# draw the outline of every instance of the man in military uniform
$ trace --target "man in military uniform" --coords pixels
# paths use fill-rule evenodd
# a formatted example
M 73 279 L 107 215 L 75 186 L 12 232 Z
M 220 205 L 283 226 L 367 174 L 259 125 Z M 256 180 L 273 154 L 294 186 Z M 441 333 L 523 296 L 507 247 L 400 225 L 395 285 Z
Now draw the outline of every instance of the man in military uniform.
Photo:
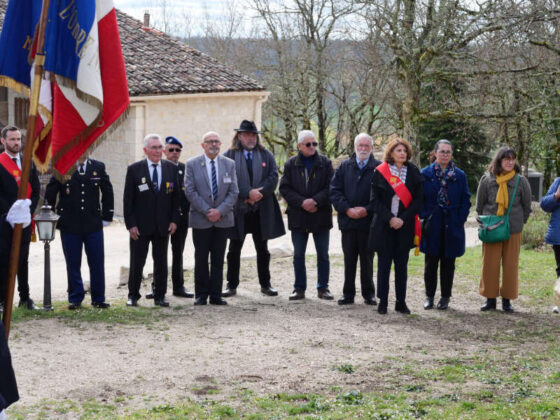
M 103 227 L 108 225 L 113 219 L 113 209 L 114 199 L 112 185 L 102 162 L 87 158 L 87 153 L 78 160 L 76 170 L 70 178 L 61 183 L 52 176 L 45 191 L 45 199 L 56 211 L 60 217 L 57 226 L 61 233 L 61 240 L 67 267 L 69 309 L 74 310 L 80 308 L 85 295 L 81 273 L 82 247 L 85 248 L 90 274 L 92 306 L 106 310 L 110 305 L 105 300 L 104 242 L 103 233 Z
M 5 126 L 1 132 L 1 142 L 5 149 L 4 153 L 0 154 L 0 214 L 6 214 L 14 202 L 16 201 L 22 173 L 22 157 L 20 153 L 22 148 L 22 138 L 21 133 L 16 126 Z M 19 296 L 20 296 L 19 306 L 29 309 L 38 309 L 30 297 L 28 277 L 28 262 L 29 248 L 31 240 L 31 225 L 23 229 L 21 243 L 19 264 L 17 274 Z M 29 182 L 27 192 L 27 196 L 31 201 L 30 211 L 32 215 L 35 210 L 39 199 L 40 187 L 39 180 L 35 166 L 32 165 L 29 177 Z M 7 292 L 7 273 L 4 274 L 0 273 L 0 305 L 3 302 Z
M 177 224 L 177 229 L 171 237 L 172 257 L 172 275 L 173 295 L 178 297 L 189 298 L 194 298 L 194 293 L 188 291 L 184 286 L 183 263 L 183 255 L 188 229 L 188 216 L 190 205 L 184 192 L 185 163 L 178 162 L 183 148 L 182 143 L 172 135 L 165 139 L 166 145 L 163 152 L 168 160 L 177 165 L 178 169 L 179 184 L 182 192 L 180 202 L 180 207 L 182 215 Z M 145 296 L 148 299 L 153 299 L 153 291 Z

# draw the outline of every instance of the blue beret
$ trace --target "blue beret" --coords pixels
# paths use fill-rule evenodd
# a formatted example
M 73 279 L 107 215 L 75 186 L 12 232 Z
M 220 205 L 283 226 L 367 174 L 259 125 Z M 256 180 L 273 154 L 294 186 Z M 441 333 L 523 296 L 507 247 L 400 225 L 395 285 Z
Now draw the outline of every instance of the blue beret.
M 169 144 L 173 144 L 177 145 L 182 148 L 183 146 L 181 142 L 176 138 L 172 136 L 167 136 L 165 140 L 166 145 Z

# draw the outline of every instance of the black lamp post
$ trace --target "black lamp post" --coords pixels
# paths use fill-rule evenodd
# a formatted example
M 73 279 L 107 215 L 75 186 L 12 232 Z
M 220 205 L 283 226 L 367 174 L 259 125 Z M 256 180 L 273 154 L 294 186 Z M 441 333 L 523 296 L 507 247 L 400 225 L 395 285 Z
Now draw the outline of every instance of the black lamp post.
M 55 230 L 56 223 L 59 218 L 51 209 L 51 207 L 47 205 L 43 205 L 40 210 L 39 214 L 35 217 L 35 221 L 38 231 L 39 239 L 44 242 L 45 257 L 44 258 L 44 288 L 43 309 L 48 311 L 53 310 L 51 302 L 50 254 L 50 243 L 55 237 Z

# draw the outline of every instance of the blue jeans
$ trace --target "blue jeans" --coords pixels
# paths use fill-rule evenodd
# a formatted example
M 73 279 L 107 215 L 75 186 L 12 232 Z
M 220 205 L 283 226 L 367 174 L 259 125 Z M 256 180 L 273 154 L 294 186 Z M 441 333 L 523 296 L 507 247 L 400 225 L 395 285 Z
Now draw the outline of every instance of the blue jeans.
M 295 277 L 294 289 L 306 291 L 307 282 L 305 260 L 305 255 L 309 236 L 309 232 L 292 231 L 291 236 L 294 249 L 294 255 L 293 262 Z M 317 254 L 317 289 L 328 288 L 330 267 L 328 250 L 329 248 L 329 230 L 312 233 Z

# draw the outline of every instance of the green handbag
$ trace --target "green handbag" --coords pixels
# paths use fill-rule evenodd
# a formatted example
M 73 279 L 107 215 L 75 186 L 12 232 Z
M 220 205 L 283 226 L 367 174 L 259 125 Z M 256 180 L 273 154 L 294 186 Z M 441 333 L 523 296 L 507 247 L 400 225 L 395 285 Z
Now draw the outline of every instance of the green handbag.
M 518 174 L 514 191 L 507 210 L 506 214 L 502 216 L 492 215 L 484 215 L 476 217 L 479 225 L 478 232 L 478 236 L 481 241 L 485 243 L 495 243 L 508 240 L 510 236 L 509 215 L 517 190 L 520 178 Z

